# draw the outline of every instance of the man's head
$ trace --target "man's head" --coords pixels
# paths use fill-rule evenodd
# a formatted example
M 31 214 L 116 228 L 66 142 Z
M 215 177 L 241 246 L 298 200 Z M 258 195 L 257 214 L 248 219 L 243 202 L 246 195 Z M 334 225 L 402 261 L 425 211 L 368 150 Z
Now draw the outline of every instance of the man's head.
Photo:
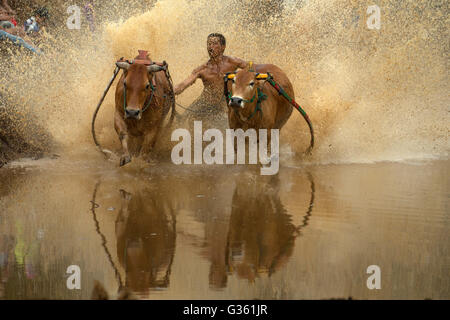
M 217 33 L 210 33 L 212 34 L 208 35 L 207 42 L 207 47 L 208 53 L 211 58 L 215 58 L 223 54 L 225 50 L 226 46 L 226 41 L 225 37 L 221 34 Z

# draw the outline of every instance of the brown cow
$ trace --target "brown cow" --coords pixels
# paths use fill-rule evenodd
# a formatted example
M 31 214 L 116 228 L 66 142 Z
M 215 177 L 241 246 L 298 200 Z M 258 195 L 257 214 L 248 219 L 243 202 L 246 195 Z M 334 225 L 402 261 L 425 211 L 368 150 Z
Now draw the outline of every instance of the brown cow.
M 124 71 L 116 87 L 115 100 L 115 129 L 122 144 L 123 154 L 120 160 L 120 166 L 123 166 L 132 161 L 129 149 L 129 142 L 130 138 L 134 138 L 137 142 L 136 155 L 141 154 L 148 157 L 159 137 L 161 133 L 164 120 L 172 107 L 171 121 L 173 120 L 174 114 L 174 98 L 172 85 L 165 73 L 160 71 L 165 71 L 166 66 L 162 66 L 152 63 L 144 51 L 140 51 L 140 55 L 132 62 L 124 61 L 120 61 L 115 64 Z
M 135 292 L 145 293 L 150 288 L 165 288 L 169 286 L 171 269 L 174 257 L 176 243 L 176 228 L 175 213 L 169 200 L 165 201 L 154 196 L 154 188 L 139 189 L 133 194 L 120 190 L 122 200 L 120 210 L 116 222 L 116 237 L 118 259 L 125 271 L 125 286 Z
M 229 125 L 231 129 L 236 129 L 240 128 L 245 131 L 250 128 L 257 130 L 260 129 L 267 129 L 268 142 L 270 145 L 270 139 L 271 129 L 281 129 L 288 120 L 292 113 L 293 106 L 268 83 L 263 80 L 257 80 L 257 73 L 270 73 L 280 86 L 281 85 L 289 96 L 294 97 L 294 93 L 293 86 L 284 72 L 276 66 L 271 64 L 259 64 L 254 66 L 254 70 L 251 70 L 251 66 L 245 69 L 239 70 L 231 81 L 228 81 L 226 90 L 229 94 L 228 99 L 228 115 Z
M 238 276 L 253 282 L 257 276 L 266 274 L 270 276 L 286 264 L 292 254 L 296 239 L 298 235 L 296 226 L 292 222 L 292 217 L 287 211 L 280 198 L 279 189 L 280 183 L 279 179 L 272 179 L 268 181 L 265 177 L 257 177 L 256 183 L 252 181 L 255 177 L 243 176 L 237 184 L 233 195 L 225 258 L 226 262 L 226 268 L 230 272 L 235 271 Z

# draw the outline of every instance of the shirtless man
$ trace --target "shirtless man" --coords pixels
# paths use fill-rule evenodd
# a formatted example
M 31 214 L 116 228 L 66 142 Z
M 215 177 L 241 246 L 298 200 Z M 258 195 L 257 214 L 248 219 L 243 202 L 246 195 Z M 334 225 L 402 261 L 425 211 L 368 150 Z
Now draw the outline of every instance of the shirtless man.
M 188 108 L 193 111 L 187 111 L 189 121 L 196 120 L 207 120 L 218 121 L 226 124 L 226 102 L 223 93 L 224 84 L 223 79 L 226 73 L 231 72 L 239 68 L 244 68 L 248 65 L 244 60 L 237 58 L 223 55 L 226 47 L 226 42 L 225 38 L 222 34 L 212 33 L 207 37 L 207 48 L 210 59 L 206 63 L 195 69 L 189 77 L 182 82 L 175 86 L 174 91 L 175 95 L 179 95 L 187 88 L 195 83 L 197 79 L 201 79 L 204 85 L 204 89 L 201 96 Z

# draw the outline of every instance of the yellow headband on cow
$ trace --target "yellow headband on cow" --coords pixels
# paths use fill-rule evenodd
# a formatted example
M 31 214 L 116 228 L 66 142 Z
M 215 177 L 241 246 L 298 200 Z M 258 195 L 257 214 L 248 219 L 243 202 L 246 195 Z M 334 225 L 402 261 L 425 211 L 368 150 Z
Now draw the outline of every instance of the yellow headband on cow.
M 230 80 L 234 79 L 236 75 L 235 73 L 231 73 L 227 75 L 227 78 Z
M 256 79 L 259 80 L 264 80 L 268 78 L 270 76 L 266 73 L 259 73 L 256 75 Z

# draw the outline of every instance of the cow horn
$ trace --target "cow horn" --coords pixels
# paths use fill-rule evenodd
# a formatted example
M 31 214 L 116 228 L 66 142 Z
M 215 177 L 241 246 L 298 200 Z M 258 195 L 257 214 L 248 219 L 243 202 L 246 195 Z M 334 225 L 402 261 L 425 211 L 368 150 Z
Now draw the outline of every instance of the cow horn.
M 156 64 L 152 64 L 152 65 L 147 66 L 147 69 L 149 73 L 157 72 L 160 71 L 165 70 L 165 68 Z
M 131 65 L 131 64 L 125 61 L 123 62 L 116 62 L 116 66 L 122 69 L 127 70 L 128 70 Z

